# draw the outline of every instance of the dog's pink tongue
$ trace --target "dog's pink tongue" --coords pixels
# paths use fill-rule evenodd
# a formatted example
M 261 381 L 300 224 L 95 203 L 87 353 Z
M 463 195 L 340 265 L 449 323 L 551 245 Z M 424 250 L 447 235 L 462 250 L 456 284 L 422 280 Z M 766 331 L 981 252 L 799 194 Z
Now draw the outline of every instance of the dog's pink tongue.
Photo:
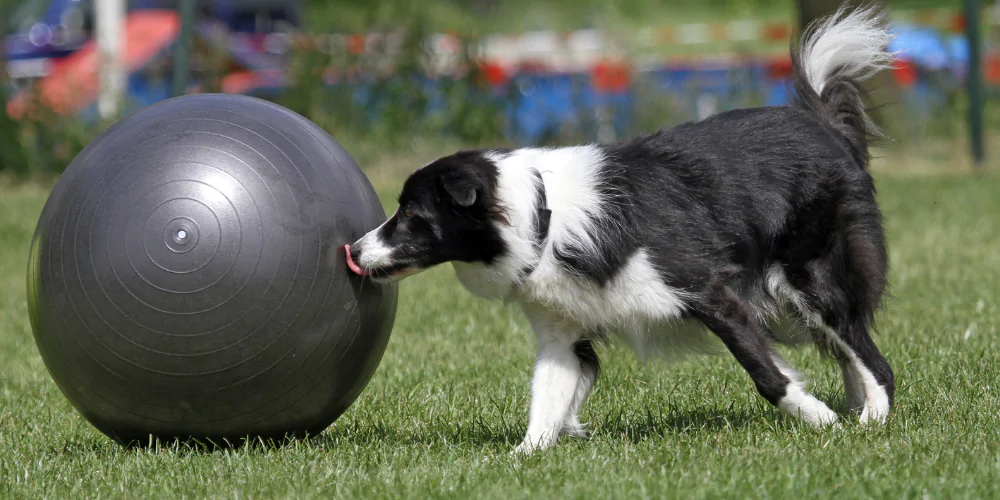
M 345 244 L 344 248 L 345 250 L 347 264 L 350 270 L 356 274 L 362 276 L 369 276 L 372 274 L 366 271 L 359 266 L 353 259 L 351 253 L 351 248 L 349 244 Z

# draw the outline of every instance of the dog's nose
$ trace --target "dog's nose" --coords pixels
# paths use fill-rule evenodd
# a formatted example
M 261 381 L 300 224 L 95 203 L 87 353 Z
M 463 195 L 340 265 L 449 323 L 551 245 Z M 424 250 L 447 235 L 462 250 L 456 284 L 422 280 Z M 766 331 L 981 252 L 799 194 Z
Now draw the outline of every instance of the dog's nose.
M 344 249 L 346 253 L 345 257 L 348 268 L 356 274 L 363 276 L 371 275 L 366 271 L 358 265 L 356 261 L 360 253 L 350 245 L 345 245 Z
M 358 262 L 361 253 L 358 246 L 356 244 L 352 246 L 351 246 L 349 251 L 351 259 L 355 262 Z

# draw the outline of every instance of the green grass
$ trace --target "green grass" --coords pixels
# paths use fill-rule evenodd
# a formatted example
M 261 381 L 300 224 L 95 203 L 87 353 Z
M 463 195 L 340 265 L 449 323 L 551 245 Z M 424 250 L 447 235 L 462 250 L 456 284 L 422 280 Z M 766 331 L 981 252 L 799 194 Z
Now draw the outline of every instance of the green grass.
M 0 189 L 0 497 L 28 498 L 137 497 L 193 498 L 208 497 L 574 497 L 843 497 L 998 497 L 1000 472 L 1000 299 L 1000 175 L 985 174 L 916 176 L 880 175 L 878 185 L 887 220 L 892 262 L 892 296 L 880 317 L 878 342 L 895 369 L 898 381 L 897 406 L 886 427 L 866 430 L 850 423 L 840 430 L 813 430 L 782 416 L 757 396 L 749 379 L 731 357 L 693 358 L 678 364 L 641 364 L 625 349 L 604 350 L 605 370 L 582 417 L 591 424 L 592 439 L 563 441 L 556 448 L 524 459 L 510 455 L 525 427 L 533 341 L 523 319 L 499 305 L 474 299 L 461 290 L 448 269 L 437 269 L 403 283 L 396 326 L 386 354 L 366 390 L 349 411 L 316 440 L 275 449 L 253 446 L 237 450 L 206 452 L 179 446 L 147 451 L 125 451 L 93 429 L 69 405 L 49 377 L 35 349 L 26 311 L 24 270 L 30 234 L 48 191 L 34 184 Z M 810 350 L 794 351 L 790 360 L 811 376 L 814 392 L 842 412 L 844 407 L 839 370 Z M 391 200 L 400 178 L 385 171 L 372 174 L 386 200 Z

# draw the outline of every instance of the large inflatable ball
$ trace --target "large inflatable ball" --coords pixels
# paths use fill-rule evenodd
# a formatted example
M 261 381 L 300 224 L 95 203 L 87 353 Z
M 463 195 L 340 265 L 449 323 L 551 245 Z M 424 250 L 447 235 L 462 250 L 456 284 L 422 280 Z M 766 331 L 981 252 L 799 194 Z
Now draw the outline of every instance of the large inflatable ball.
M 278 105 L 245 96 L 208 94 L 181 97 L 154 104 L 107 129 L 75 158 L 56 185 L 40 217 L 32 244 L 28 278 L 28 304 L 37 346 L 51 375 L 75 408 L 100 431 L 123 443 L 144 443 L 154 438 L 223 441 L 313 435 L 325 429 L 353 403 L 372 375 L 384 351 L 394 320 L 397 290 L 354 275 L 346 267 L 343 247 L 386 220 L 385 213 L 369 181 L 344 149 L 314 123 Z

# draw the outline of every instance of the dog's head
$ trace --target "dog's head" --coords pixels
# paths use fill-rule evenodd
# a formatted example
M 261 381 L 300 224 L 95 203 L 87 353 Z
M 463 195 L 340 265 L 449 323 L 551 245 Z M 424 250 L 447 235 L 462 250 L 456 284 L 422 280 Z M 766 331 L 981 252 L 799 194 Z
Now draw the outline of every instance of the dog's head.
M 413 173 L 405 182 L 399 198 L 399 208 L 387 221 L 361 238 L 348 248 L 348 265 L 356 273 L 382 280 L 400 279 L 442 263 L 455 261 L 490 263 L 506 250 L 497 225 L 507 223 L 495 195 L 498 176 L 497 165 L 489 157 L 489 151 L 462 151 L 433 162 Z

